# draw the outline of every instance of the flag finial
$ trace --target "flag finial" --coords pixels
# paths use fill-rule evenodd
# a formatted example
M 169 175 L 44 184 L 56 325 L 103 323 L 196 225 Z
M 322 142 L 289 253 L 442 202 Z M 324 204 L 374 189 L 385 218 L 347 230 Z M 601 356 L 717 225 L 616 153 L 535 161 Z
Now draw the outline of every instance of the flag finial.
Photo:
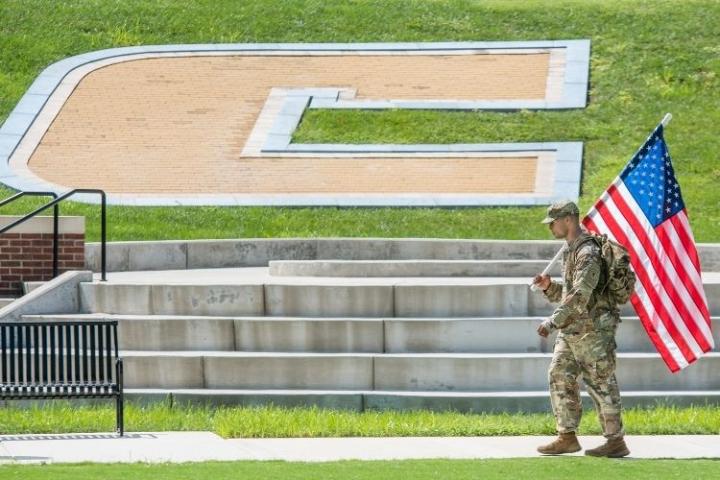
M 672 114 L 667 112 L 661 121 L 662 126 L 663 124 L 663 128 L 665 128 L 672 118 Z

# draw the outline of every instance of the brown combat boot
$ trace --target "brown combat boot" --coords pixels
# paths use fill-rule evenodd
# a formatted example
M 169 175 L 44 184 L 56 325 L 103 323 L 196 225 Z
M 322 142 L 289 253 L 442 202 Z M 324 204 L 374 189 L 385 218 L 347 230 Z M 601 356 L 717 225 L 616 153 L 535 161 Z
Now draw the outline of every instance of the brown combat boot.
M 585 455 L 597 457 L 620 458 L 629 455 L 630 452 L 623 438 L 622 437 L 617 439 L 608 439 L 605 444 L 593 449 L 589 449 L 585 451 Z
M 572 453 L 580 451 L 581 447 L 574 432 L 564 433 L 559 434 L 558 438 L 549 444 L 538 447 L 537 451 L 542 454 L 549 455 L 556 455 L 568 453 Z

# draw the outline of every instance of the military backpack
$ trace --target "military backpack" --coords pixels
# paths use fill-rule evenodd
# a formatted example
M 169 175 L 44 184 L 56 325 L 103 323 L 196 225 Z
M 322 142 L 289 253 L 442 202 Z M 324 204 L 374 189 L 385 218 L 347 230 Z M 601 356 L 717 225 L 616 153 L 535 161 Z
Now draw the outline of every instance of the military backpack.
M 603 261 L 604 277 L 605 283 L 597 289 L 598 293 L 607 291 L 616 305 L 622 305 L 628 301 L 634 290 L 636 280 L 636 276 L 631 266 L 630 254 L 626 248 L 620 244 L 608 238 L 606 234 L 600 235 L 590 232 L 590 237 L 597 244 L 601 251 L 601 256 Z

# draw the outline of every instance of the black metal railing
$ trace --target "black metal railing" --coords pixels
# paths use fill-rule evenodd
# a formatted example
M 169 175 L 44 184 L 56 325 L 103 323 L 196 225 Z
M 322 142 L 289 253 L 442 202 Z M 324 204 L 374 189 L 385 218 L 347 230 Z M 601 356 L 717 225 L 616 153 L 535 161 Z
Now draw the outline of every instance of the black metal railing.
M 73 195 L 78 193 L 93 194 L 99 194 L 101 198 L 101 277 L 102 281 L 106 281 L 106 195 L 104 191 L 99 189 L 84 189 L 80 188 L 71 190 L 59 196 L 52 192 L 21 192 L 0 202 L 0 207 L 9 203 L 25 195 L 38 196 L 54 196 L 52 201 L 36 209 L 19 219 L 1 228 L 0 229 L 0 235 L 21 224 L 49 208 L 53 206 L 53 278 L 58 274 L 58 247 L 59 243 L 58 234 L 59 203 Z

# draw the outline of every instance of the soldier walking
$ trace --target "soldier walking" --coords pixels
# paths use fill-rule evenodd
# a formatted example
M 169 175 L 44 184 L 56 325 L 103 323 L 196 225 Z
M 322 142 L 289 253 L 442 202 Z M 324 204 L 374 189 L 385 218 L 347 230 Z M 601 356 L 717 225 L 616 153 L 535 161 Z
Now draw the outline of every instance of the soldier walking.
M 630 454 L 624 440 L 620 395 L 615 375 L 616 359 L 615 331 L 620 320 L 617 306 L 606 287 L 608 272 L 604 262 L 600 245 L 594 237 L 580 227 L 578 206 L 570 201 L 556 202 L 547 209 L 547 216 L 542 222 L 548 225 L 555 238 L 566 240 L 568 246 L 563 255 L 563 282 L 552 281 L 548 275 L 538 275 L 532 280 L 544 293 L 548 300 L 559 305 L 548 319 L 542 322 L 537 329 L 539 335 L 546 337 L 554 330 L 559 330 L 548 375 L 551 402 L 559 437 L 551 443 L 537 448 L 541 454 L 560 454 L 578 452 L 581 448 L 576 435 L 582 413 L 582 405 L 578 382 L 581 377 L 598 413 L 606 443 L 597 448 L 585 450 L 586 455 L 618 458 Z

